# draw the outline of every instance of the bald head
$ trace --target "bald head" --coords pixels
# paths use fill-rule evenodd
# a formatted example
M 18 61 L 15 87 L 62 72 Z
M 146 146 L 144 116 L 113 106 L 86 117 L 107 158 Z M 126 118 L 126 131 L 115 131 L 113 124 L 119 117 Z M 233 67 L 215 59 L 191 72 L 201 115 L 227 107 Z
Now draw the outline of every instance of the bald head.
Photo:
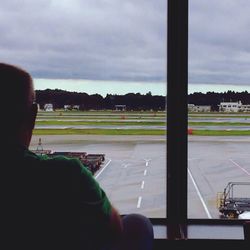
M 0 102 L 2 121 L 1 123 L 2 133 L 10 133 L 13 135 L 18 134 L 25 126 L 29 126 L 28 122 L 29 122 L 32 111 L 32 105 L 35 99 L 35 95 L 32 78 L 29 73 L 22 69 L 16 66 L 4 63 L 0 63 Z
M 29 73 L 22 69 L 16 66 L 0 63 L 0 82 L 1 90 L 0 94 L 1 100 L 0 99 L 1 107 L 10 110 L 11 107 L 15 109 L 11 111 L 19 112 L 17 111 L 23 111 L 31 105 L 34 100 L 35 96 L 34 91 L 32 79 Z

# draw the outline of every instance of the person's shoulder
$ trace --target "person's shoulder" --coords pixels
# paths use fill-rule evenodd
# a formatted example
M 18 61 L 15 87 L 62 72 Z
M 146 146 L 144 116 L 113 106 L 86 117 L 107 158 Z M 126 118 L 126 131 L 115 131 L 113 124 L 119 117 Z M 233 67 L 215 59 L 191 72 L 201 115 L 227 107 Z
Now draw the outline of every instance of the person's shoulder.
M 79 174 L 83 174 L 83 173 L 88 175 L 90 171 L 87 168 L 80 160 L 76 157 L 67 156 L 58 154 L 59 155 L 49 154 L 38 154 L 28 150 L 26 153 L 26 157 L 34 160 L 38 162 L 40 166 L 46 167 L 57 168 L 70 168 L 72 172 L 73 169 L 74 171 L 74 172 Z
M 65 165 L 80 166 L 81 164 L 82 163 L 78 159 L 74 157 L 70 157 L 63 155 L 45 154 L 35 154 L 32 152 L 28 152 L 29 156 L 34 157 L 40 161 L 45 163 L 46 164 L 56 164 Z

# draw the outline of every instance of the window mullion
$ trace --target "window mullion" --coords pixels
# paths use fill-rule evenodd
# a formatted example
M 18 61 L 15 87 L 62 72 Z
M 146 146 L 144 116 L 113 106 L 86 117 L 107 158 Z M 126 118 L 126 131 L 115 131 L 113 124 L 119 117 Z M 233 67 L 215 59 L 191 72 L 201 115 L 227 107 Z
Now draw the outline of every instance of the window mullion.
M 168 239 L 182 238 L 181 231 L 181 225 L 186 225 L 187 219 L 187 100 L 188 78 L 188 0 L 168 0 L 167 46 L 167 210 L 168 232 Z

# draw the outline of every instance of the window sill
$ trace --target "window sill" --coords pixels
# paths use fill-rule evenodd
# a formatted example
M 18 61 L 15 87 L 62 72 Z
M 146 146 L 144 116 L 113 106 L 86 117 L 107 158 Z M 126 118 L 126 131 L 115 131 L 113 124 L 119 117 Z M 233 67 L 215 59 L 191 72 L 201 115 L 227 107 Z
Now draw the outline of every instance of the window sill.
M 249 235 L 249 223 L 248 228 L 246 233 L 246 228 L 244 225 L 246 221 L 242 220 L 231 220 L 233 221 L 227 220 L 201 220 L 197 219 L 193 220 L 189 220 L 187 225 L 186 230 L 187 231 L 185 240 L 215 240 L 244 241 L 247 235 Z M 151 219 L 153 226 L 155 239 L 167 239 L 168 232 L 168 228 L 166 219 L 162 219 Z

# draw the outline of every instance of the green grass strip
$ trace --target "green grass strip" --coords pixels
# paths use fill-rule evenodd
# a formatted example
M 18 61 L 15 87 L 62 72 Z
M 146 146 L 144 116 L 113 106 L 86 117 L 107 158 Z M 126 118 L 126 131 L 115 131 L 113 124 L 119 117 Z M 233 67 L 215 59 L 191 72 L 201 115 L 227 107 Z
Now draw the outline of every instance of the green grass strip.
M 250 121 L 249 123 L 247 122 L 188 122 L 188 125 L 193 126 L 250 126 Z
M 77 125 L 120 125 L 118 126 L 125 125 L 131 125 L 150 126 L 154 125 L 157 126 L 165 126 L 167 122 L 155 121 L 139 121 L 141 120 L 135 121 L 85 121 L 64 121 L 48 120 L 46 121 L 38 121 L 37 120 L 36 125 L 69 125 L 70 126 Z M 250 122 L 248 123 L 234 122 L 189 122 L 188 125 L 191 126 L 249 126 L 250 128 Z
M 37 120 L 36 125 L 120 125 L 118 126 L 125 125 L 134 125 L 147 126 L 152 125 L 163 126 L 167 123 L 163 122 L 155 121 L 148 121 L 150 122 L 144 121 L 85 121 L 87 122 L 83 121 L 38 121 Z
M 207 136 L 249 136 L 250 134 L 250 130 L 194 130 L 193 129 L 191 137 L 192 135 Z
M 33 133 L 35 135 L 166 135 L 166 130 L 139 129 L 35 129 Z
M 34 135 L 166 135 L 167 131 L 163 130 L 131 129 L 35 129 L 34 131 Z M 197 136 L 195 135 L 202 136 L 250 136 L 250 130 L 197 130 L 193 129 L 191 135 L 189 136 Z

